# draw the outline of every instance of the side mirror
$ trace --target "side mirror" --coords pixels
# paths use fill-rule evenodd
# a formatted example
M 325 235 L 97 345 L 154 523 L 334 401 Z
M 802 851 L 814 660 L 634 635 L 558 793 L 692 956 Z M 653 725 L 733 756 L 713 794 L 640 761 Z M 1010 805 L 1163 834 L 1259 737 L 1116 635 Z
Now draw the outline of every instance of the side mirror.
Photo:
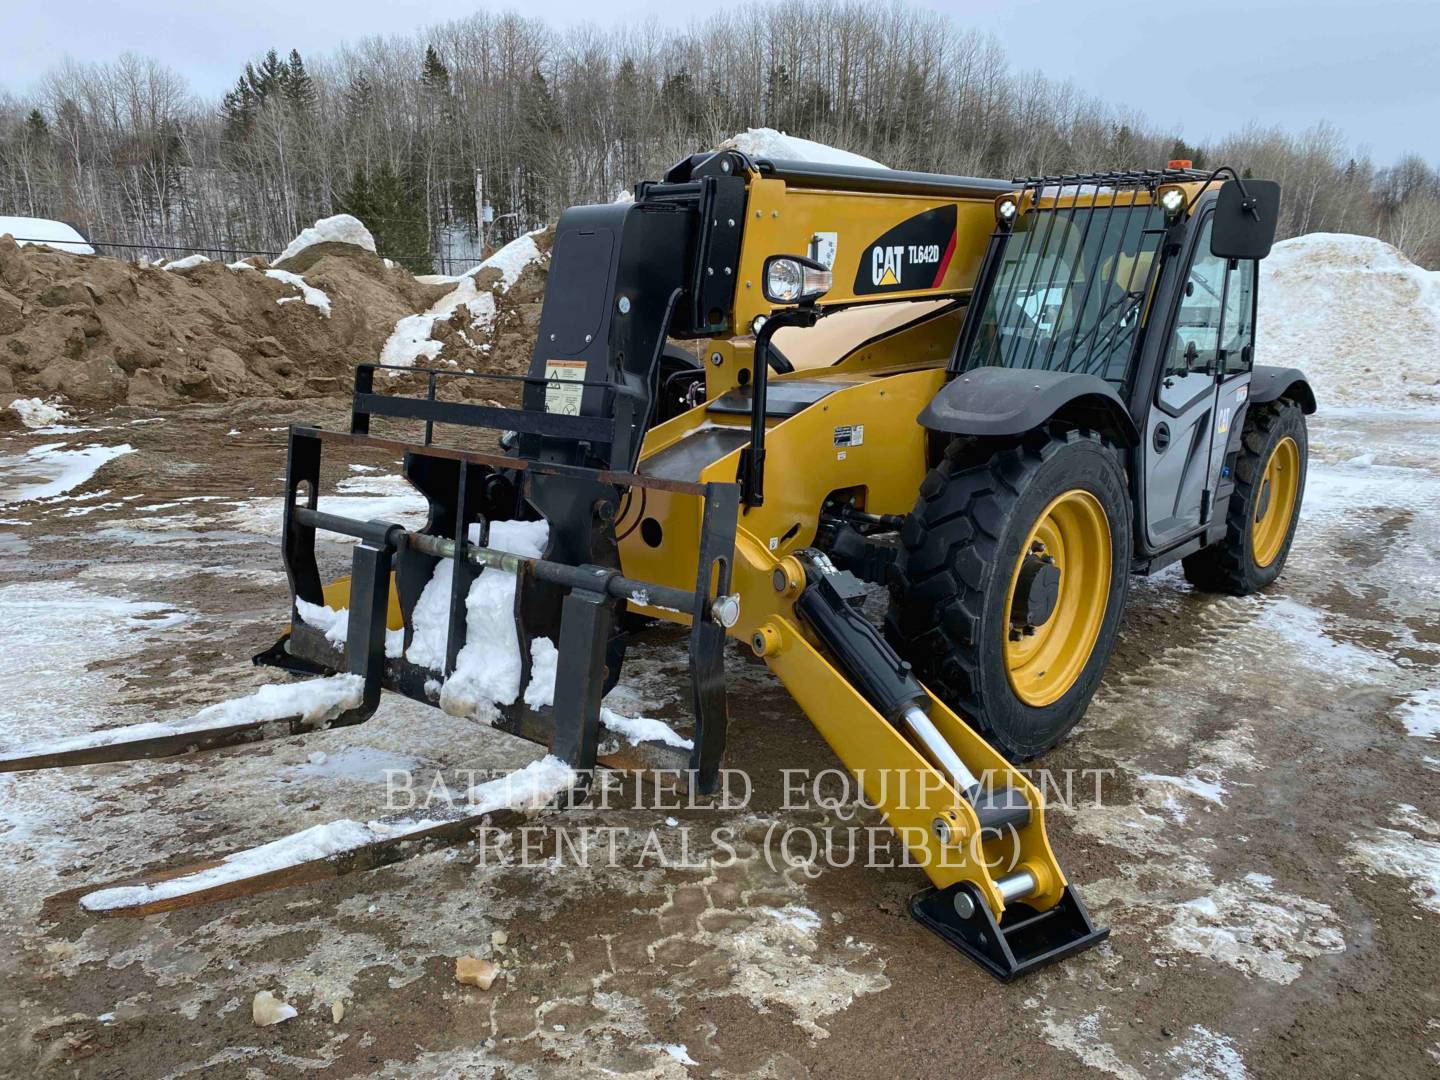
M 804 306 L 813 304 L 831 289 L 833 278 L 831 271 L 822 264 L 805 256 L 791 255 L 776 255 L 768 258 L 763 267 L 762 284 L 764 297 L 773 303 Z
M 1211 255 L 1226 259 L 1263 259 L 1269 254 L 1274 240 L 1278 218 L 1280 187 L 1276 181 L 1248 179 L 1242 182 L 1231 178 L 1221 186 L 1215 208 L 1211 239 Z

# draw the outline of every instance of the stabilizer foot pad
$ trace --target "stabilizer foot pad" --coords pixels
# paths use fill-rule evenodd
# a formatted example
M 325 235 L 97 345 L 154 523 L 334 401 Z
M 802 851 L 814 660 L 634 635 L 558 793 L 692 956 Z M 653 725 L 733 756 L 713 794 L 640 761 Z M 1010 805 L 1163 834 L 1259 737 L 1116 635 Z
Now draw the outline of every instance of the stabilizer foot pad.
M 1102 942 L 1109 934 L 1109 927 L 1095 927 L 1074 887 L 1067 886 L 1059 903 L 1042 913 L 1021 902 L 1008 905 L 1002 923 L 998 923 L 974 886 L 962 882 L 942 890 L 929 888 L 911 898 L 910 907 L 912 916 L 1004 983 Z M 960 909 L 974 908 L 968 919 L 957 914 L 956 896 L 963 891 Z M 967 906 L 965 896 L 974 903 Z

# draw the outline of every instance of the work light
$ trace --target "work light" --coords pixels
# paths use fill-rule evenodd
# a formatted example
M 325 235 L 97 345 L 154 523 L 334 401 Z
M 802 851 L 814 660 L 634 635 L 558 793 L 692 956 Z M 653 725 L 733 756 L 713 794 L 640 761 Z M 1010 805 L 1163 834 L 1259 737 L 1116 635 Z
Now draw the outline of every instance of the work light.
M 1173 218 L 1178 215 L 1185 203 L 1185 194 L 1180 188 L 1168 188 L 1160 195 L 1160 203 L 1167 216 Z
M 799 304 L 812 303 L 831 289 L 833 279 L 831 272 L 818 262 L 801 256 L 783 255 L 769 258 L 764 267 L 764 295 L 772 302 L 786 304 Z

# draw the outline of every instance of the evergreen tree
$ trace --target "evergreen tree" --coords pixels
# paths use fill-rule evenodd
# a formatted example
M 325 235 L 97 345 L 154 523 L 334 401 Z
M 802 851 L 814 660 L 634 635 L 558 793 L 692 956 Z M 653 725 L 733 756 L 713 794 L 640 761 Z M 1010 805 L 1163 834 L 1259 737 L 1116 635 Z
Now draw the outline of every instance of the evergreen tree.
M 448 95 L 450 90 L 450 72 L 432 45 L 427 45 L 422 67 L 421 78 L 422 85 L 429 95 Z
M 317 94 L 313 81 L 306 70 L 302 58 L 297 50 L 291 49 L 282 84 L 285 99 L 296 114 L 309 114 L 313 109 L 317 98 Z
M 426 224 L 424 193 L 410 178 L 400 175 L 387 162 L 370 178 L 357 169 L 348 188 L 338 200 L 338 209 L 359 218 L 373 234 L 378 254 L 391 258 L 416 274 L 432 273 L 429 232 Z

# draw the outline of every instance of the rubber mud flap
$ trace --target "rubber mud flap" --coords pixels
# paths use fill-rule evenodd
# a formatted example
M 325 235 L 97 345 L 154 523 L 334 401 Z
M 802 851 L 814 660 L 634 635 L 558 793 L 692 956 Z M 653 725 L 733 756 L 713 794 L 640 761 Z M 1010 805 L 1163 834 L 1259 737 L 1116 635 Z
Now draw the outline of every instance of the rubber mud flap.
M 912 916 L 1003 982 L 1009 982 L 1029 972 L 1099 944 L 1109 936 L 1109 927 L 1095 927 L 1079 895 L 1068 885 L 1057 904 L 1043 913 L 1019 901 L 1007 905 L 1003 924 L 998 923 L 974 886 L 961 882 L 941 890 L 932 887 L 913 896 L 909 904 Z M 973 905 L 973 914 L 963 919 L 956 911 L 956 896 L 964 890 Z

